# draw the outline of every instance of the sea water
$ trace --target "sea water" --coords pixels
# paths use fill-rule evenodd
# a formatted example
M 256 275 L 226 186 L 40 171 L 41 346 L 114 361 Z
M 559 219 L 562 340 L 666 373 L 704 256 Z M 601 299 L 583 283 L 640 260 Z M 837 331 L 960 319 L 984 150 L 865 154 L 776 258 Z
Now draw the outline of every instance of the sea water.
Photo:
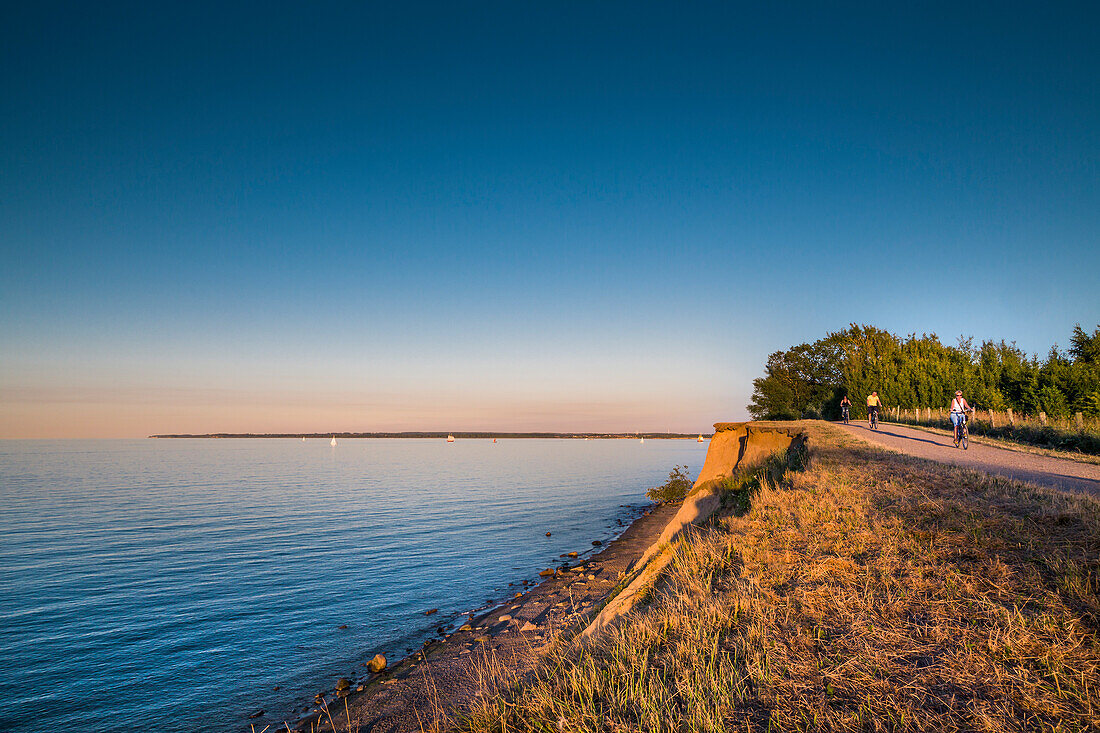
M 511 597 L 518 583 L 559 562 L 561 553 L 593 551 L 592 540 L 610 541 L 637 514 L 647 488 L 663 483 L 673 465 L 686 464 L 695 476 L 703 463 L 706 445 L 684 440 L 456 440 L 346 439 L 333 449 L 327 440 L 191 439 L 116 441 L 0 441 L 0 731 L 235 731 L 293 720 L 314 695 L 343 676 L 361 680 L 365 662 L 378 652 L 394 661 L 473 610 Z

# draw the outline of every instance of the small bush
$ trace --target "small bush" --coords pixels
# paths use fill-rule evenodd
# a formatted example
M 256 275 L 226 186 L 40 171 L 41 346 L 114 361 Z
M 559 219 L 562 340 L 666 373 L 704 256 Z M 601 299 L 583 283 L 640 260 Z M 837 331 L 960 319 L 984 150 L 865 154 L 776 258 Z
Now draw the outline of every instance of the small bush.
M 687 472 L 688 466 L 675 466 L 669 473 L 668 481 L 662 485 L 651 489 L 646 492 L 646 497 L 658 503 L 666 503 L 682 501 L 686 497 L 692 486 L 693 482 Z

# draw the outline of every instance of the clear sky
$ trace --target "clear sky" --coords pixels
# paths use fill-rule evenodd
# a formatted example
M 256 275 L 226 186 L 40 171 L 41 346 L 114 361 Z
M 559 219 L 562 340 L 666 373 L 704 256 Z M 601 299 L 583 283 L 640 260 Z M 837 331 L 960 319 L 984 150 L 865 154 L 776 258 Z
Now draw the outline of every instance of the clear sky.
M 0 12 L 0 437 L 139 436 L 157 432 L 504 429 L 704 431 L 717 420 L 740 419 L 767 354 L 859 321 L 895 331 L 1013 340 L 1032 353 L 1067 344 L 1073 326 L 1100 323 L 1100 12 L 1095 4 L 768 3 L 514 2 L 494 3 L 5 3 Z

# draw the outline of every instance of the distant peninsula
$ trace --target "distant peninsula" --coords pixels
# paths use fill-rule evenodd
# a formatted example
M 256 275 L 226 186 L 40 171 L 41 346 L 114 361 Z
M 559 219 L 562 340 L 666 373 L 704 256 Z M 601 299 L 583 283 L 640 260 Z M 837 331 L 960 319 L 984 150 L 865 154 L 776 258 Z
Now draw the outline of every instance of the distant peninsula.
M 282 438 L 329 439 L 333 437 L 346 439 L 367 438 L 410 438 L 445 439 L 452 435 L 455 439 L 513 439 L 536 438 L 570 439 L 696 439 L 700 435 L 710 438 L 710 433 L 633 432 L 613 433 L 581 432 L 493 432 L 489 431 L 469 432 L 437 432 L 335 432 L 313 433 L 219 433 L 197 434 L 156 434 L 147 437 L 164 439 L 169 438 L 217 438 L 221 439 L 240 438 Z

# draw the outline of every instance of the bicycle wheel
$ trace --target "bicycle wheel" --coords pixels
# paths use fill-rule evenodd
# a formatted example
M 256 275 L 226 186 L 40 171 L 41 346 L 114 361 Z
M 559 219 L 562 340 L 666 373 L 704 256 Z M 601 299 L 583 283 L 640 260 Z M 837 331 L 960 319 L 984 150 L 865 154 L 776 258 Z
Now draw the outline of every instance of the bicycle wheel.
M 966 450 L 968 449 L 968 429 L 964 426 L 962 430 L 961 443 L 963 449 Z
M 953 433 L 953 439 L 954 447 L 958 448 L 960 444 L 960 430 L 958 426 L 955 426 Z

